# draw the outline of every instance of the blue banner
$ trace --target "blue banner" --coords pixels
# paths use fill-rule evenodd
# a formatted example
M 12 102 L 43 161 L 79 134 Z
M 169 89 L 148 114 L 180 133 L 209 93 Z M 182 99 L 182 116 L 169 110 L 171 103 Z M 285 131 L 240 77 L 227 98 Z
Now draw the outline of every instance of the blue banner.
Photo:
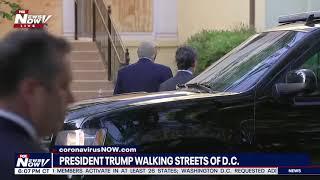
M 44 170 L 55 174 L 54 168 L 61 168 L 58 173 L 64 171 L 68 172 L 76 168 L 87 168 L 87 170 L 93 168 L 169 168 L 182 168 L 174 170 L 183 172 L 188 168 L 198 168 L 197 171 L 204 170 L 216 171 L 222 173 L 249 173 L 253 172 L 259 175 L 259 171 L 265 171 L 266 175 L 270 171 L 270 173 L 299 175 L 320 175 L 320 166 L 315 166 L 311 164 L 311 159 L 309 155 L 300 153 L 289 153 L 285 154 L 275 153 L 247 153 L 213 154 L 194 153 L 172 154 L 168 153 L 160 154 L 153 154 L 137 153 L 137 147 L 132 147 L 110 146 L 106 147 L 102 146 L 58 146 L 53 149 L 52 153 L 16 153 L 15 166 L 17 173 L 27 171 L 32 174 L 33 170 L 41 172 Z M 45 168 L 51 168 L 51 170 L 45 170 Z M 223 168 L 221 169 L 211 169 L 209 168 Z M 102 169 L 94 169 L 98 172 Z M 41 168 L 41 170 L 35 170 L 37 168 Z M 277 168 L 275 169 L 268 169 L 270 168 Z
M 66 154 L 53 154 L 53 166 L 56 167 L 128 167 L 269 167 L 292 166 L 310 166 L 310 159 L 308 155 L 302 154 L 275 154 L 253 153 L 229 154 L 143 154 L 121 155 L 114 155 L 82 154 Z

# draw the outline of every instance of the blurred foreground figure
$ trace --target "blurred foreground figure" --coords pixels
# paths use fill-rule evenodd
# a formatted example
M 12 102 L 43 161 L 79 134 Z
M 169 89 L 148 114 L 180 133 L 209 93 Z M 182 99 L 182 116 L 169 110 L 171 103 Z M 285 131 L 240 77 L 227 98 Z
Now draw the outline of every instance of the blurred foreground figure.
M 71 51 L 69 45 L 65 40 L 53 36 L 44 31 L 18 31 L 10 34 L 0 41 L 0 141 L 1 145 L 0 154 L 0 179 L 42 179 L 45 177 L 37 176 L 14 176 L 15 157 L 15 153 L 22 152 L 43 152 L 38 143 L 39 137 L 50 135 L 56 132 L 62 127 L 67 105 L 73 101 L 73 97 L 70 91 L 69 87 L 71 80 L 71 73 L 67 54 Z M 60 176 L 47 176 L 56 180 Z
M 114 91 L 114 94 L 118 94 L 136 92 L 157 92 L 161 83 L 172 77 L 172 73 L 170 68 L 166 66 L 155 63 L 154 62 L 156 58 L 157 52 L 155 44 L 148 42 L 142 42 L 139 47 L 137 52 L 139 58 L 138 62 L 128 66 L 120 70 L 119 69 L 117 80 Z

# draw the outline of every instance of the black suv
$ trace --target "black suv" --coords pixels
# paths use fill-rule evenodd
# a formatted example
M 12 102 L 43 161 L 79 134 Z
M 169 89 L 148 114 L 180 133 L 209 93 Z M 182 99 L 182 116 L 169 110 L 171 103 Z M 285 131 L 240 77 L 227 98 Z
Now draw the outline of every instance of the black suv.
M 56 136 L 55 144 L 66 145 L 91 145 L 96 144 L 115 145 L 136 145 L 144 152 L 252 152 L 307 152 L 312 155 L 314 162 L 320 162 L 317 158 L 320 151 L 320 88 L 319 84 L 320 74 L 320 26 L 318 22 L 319 14 L 315 13 L 296 15 L 281 18 L 281 25 L 275 28 L 255 35 L 213 64 L 202 73 L 186 84 L 181 86 L 175 91 L 152 93 L 136 93 L 84 101 L 74 105 L 70 108 L 65 121 L 65 129 Z

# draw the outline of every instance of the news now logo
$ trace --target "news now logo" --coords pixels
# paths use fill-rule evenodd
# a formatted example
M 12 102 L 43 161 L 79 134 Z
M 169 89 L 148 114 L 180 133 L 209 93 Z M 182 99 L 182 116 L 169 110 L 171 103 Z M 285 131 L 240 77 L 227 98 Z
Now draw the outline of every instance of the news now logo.
M 17 10 L 13 27 L 16 28 L 44 28 L 46 25 L 48 21 L 52 16 L 53 15 L 33 15 L 29 14 L 29 10 Z
M 38 154 L 37 157 L 32 157 L 32 154 L 18 154 L 18 156 L 16 162 L 16 168 L 45 168 L 50 167 L 50 163 L 49 163 L 51 159 L 47 157 L 41 157 L 41 154 Z

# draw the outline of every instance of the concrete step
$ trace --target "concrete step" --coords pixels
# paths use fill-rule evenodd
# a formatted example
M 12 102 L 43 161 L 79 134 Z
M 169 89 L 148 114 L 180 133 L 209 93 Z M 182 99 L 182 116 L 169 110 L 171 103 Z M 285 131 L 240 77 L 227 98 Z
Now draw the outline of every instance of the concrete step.
M 86 91 L 96 91 L 100 89 L 108 89 L 113 90 L 114 86 L 112 82 L 103 80 L 104 81 L 98 80 L 74 80 L 71 85 L 71 89 L 75 91 L 79 90 Z
M 105 90 L 101 91 L 73 91 L 73 94 L 76 102 L 77 101 L 84 100 L 93 98 L 104 97 L 112 96 L 113 94 L 113 90 Z
M 80 60 L 86 61 L 90 61 L 88 60 L 95 61 L 100 60 L 101 62 L 101 57 L 99 52 L 97 50 L 95 51 L 72 51 L 71 54 L 71 60 L 74 61 L 74 60 L 77 61 L 82 61 Z
M 107 96 L 112 96 L 114 87 L 113 82 L 107 81 L 107 72 L 104 64 L 102 60 L 101 56 L 95 43 L 94 42 L 78 40 L 79 41 L 71 41 L 72 46 L 71 59 L 71 65 L 73 77 L 73 81 L 71 87 L 73 93 L 76 101 L 84 100 L 87 99 L 96 98 L 100 96 L 106 97 Z
M 96 51 L 98 50 L 96 44 L 94 42 L 80 41 L 71 41 L 70 44 L 71 42 L 72 50 L 75 51 Z
M 105 70 L 73 70 L 72 72 L 73 80 L 107 80 L 107 74 Z
M 105 66 L 101 60 L 93 61 L 80 61 L 82 60 L 78 61 L 72 60 L 71 62 L 71 66 L 72 70 L 104 70 L 105 68 Z

